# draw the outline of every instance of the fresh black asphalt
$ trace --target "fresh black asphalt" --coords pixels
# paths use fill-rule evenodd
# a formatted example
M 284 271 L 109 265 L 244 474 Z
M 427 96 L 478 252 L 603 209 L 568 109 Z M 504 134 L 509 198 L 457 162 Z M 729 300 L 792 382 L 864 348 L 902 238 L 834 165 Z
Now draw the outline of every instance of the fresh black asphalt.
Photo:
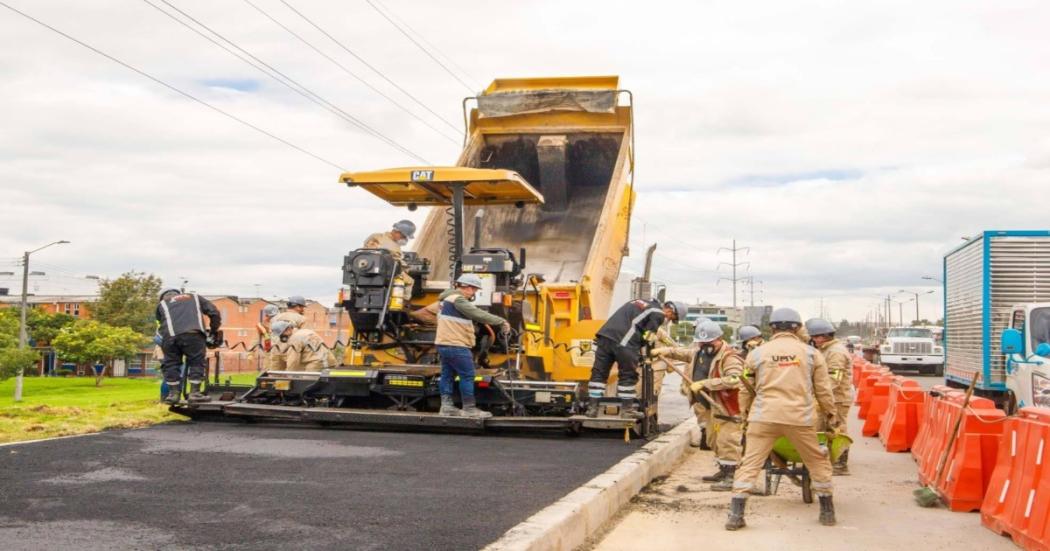
M 468 435 L 358 431 L 202 422 L 170 425 L 0 447 L 0 546 L 1 550 L 246 549 L 461 550 L 478 549 L 635 451 L 643 442 L 624 443 L 618 434 L 598 437 Z M 672 375 L 664 380 L 661 421 L 674 424 L 690 415 L 687 403 L 677 395 L 678 378 Z
M 3 549 L 149 549 L 215 548 L 246 549 L 477 549 L 638 449 L 639 440 L 626 445 L 621 438 L 497 436 L 370 432 L 213 423 L 186 423 L 5 447 L 0 447 L 0 544 Z

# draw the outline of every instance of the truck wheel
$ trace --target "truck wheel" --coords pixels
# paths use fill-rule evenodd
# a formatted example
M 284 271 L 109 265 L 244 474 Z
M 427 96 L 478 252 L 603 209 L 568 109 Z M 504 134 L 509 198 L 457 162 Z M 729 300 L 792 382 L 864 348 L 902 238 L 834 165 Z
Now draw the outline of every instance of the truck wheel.
M 934 374 L 934 367 L 932 366 L 919 366 L 918 369 L 918 373 L 922 375 L 930 375 Z
M 934 374 L 939 377 L 943 377 L 944 375 L 944 364 L 939 364 L 935 366 L 934 370 Z
M 1003 408 L 1007 416 L 1015 414 L 1017 410 L 1017 402 L 1016 397 L 1013 392 L 1007 390 L 1005 403 L 1003 404 Z

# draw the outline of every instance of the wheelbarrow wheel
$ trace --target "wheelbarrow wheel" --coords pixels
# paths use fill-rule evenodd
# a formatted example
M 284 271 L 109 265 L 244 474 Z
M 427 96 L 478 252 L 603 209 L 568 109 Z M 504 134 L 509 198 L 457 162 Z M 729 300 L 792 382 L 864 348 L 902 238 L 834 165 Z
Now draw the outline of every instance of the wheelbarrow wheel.
M 804 503 L 809 504 L 813 503 L 813 497 L 811 485 L 811 479 L 807 468 L 802 474 L 802 498 Z

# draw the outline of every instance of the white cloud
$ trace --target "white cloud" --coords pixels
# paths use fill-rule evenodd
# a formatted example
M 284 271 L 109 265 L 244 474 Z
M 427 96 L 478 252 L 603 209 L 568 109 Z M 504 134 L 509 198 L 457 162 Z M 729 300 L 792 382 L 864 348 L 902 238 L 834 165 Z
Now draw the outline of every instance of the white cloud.
M 715 249 L 737 242 L 750 247 L 751 273 L 763 282 L 765 302 L 795 305 L 811 314 L 822 296 L 834 317 L 862 318 L 884 293 L 925 286 L 922 275 L 938 275 L 941 254 L 965 236 L 987 228 L 1045 228 L 1042 197 L 1050 171 L 1050 75 L 1045 70 L 1045 24 L 1050 8 L 1041 2 L 960 3 L 948 2 L 853 4 L 806 2 L 752 4 L 587 2 L 490 3 L 385 1 L 388 6 L 486 83 L 491 77 L 572 74 L 618 74 L 637 99 L 638 214 L 627 268 L 638 269 L 644 241 L 661 243 L 655 269 L 678 296 L 728 302 L 728 283 L 717 284 Z M 328 302 L 340 282 L 340 257 L 371 233 L 408 214 L 336 183 L 339 171 L 257 134 L 2 9 L 0 16 L 0 174 L 5 196 L 0 212 L 9 230 L 0 235 L 0 255 L 5 259 L 50 240 L 65 238 L 75 243 L 41 253 L 39 261 L 73 274 L 116 275 L 131 268 L 156 272 L 172 283 L 184 275 L 200 290 L 252 294 L 258 282 L 264 295 L 301 292 Z M 138 1 L 92 2 L 18 1 L 15 6 L 251 122 L 352 170 L 412 164 L 411 160 L 284 88 Z M 172 2 L 357 117 L 439 165 L 453 161 L 459 149 L 365 88 L 242 3 Z M 457 125 L 465 90 L 362 3 L 292 2 L 356 51 Z M 378 87 L 396 92 L 274 0 L 258 0 L 259 5 Z M 242 91 L 215 82 L 258 80 L 258 90 Z M 923 307 L 932 311 L 936 294 L 924 297 Z

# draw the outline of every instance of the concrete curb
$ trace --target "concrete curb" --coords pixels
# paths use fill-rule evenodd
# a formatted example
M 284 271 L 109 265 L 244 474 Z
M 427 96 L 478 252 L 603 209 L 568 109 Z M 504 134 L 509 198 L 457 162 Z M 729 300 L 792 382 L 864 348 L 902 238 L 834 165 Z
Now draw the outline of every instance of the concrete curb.
M 698 431 L 695 420 L 690 417 L 593 479 L 509 530 L 500 539 L 485 547 L 483 551 L 516 551 L 571 550 L 581 545 L 654 478 L 667 474 L 688 449 L 691 436 Z

